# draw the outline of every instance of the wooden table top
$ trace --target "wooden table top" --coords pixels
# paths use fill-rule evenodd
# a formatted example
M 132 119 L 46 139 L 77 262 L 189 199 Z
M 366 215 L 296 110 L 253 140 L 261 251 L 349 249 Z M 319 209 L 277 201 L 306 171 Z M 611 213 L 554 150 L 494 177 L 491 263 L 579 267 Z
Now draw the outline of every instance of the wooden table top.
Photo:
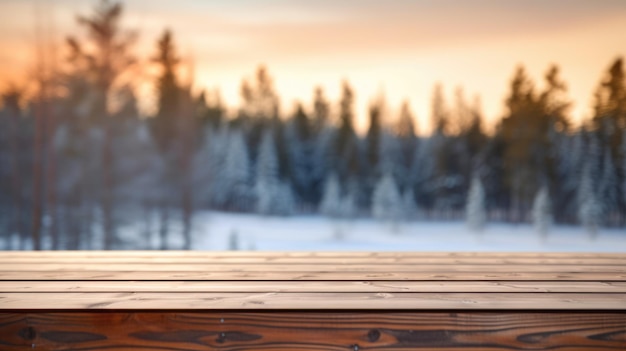
M 57 251 L 23 252 L 12 251 L 0 253 L 0 310 L 310 310 L 608 310 L 626 310 L 626 254 L 567 253 L 453 253 L 281 252 L 139 251 Z

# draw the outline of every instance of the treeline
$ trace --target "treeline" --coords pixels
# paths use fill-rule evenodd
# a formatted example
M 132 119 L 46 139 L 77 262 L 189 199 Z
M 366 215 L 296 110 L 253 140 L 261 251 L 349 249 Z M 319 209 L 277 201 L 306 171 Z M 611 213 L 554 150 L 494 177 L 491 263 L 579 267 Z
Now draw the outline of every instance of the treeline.
M 431 115 L 434 130 L 430 136 L 417 136 L 414 115 L 406 102 L 395 117 L 380 96 L 369 103 L 369 126 L 365 135 L 355 133 L 354 87 L 343 81 L 340 101 L 328 101 L 321 88 L 315 89 L 310 109 L 301 103 L 289 115 L 279 112 L 279 98 L 266 67 L 259 67 L 253 80 L 244 80 L 241 89 L 242 104 L 234 115 L 227 113 L 217 94 L 193 93 L 188 83 L 183 83 L 178 72 L 182 64 L 171 31 L 164 32 L 150 57 L 140 59 L 132 53 L 136 37 L 118 26 L 123 7 L 103 0 L 91 15 L 78 19 L 85 36 L 66 38 L 66 54 L 55 67 L 56 58 L 40 58 L 32 84 L 37 88 L 30 96 L 15 85 L 3 91 L 0 127 L 0 231 L 6 247 L 44 249 L 192 248 L 193 215 L 197 210 L 211 209 L 277 215 L 318 212 L 335 217 L 371 216 L 394 221 L 405 219 L 464 219 L 470 186 L 480 187 L 480 203 L 489 221 L 529 222 L 541 207 L 560 223 L 581 223 L 592 230 L 600 226 L 624 226 L 626 219 L 626 83 L 622 58 L 615 60 L 602 79 L 595 96 L 594 116 L 578 128 L 569 124 L 566 86 L 556 66 L 547 69 L 542 90 L 537 88 L 521 67 L 516 70 L 507 92 L 506 113 L 492 133 L 485 133 L 479 102 L 468 103 L 459 90 L 453 103 L 447 103 L 439 85 L 433 90 Z M 134 89 L 136 67 L 149 64 L 159 67 L 155 82 L 156 112 L 151 116 L 140 116 Z

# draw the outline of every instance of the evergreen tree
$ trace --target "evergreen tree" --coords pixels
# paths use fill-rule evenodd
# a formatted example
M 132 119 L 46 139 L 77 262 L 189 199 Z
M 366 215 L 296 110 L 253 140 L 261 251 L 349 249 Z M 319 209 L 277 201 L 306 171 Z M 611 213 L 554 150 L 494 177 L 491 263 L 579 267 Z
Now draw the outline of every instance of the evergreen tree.
M 340 204 L 340 209 L 339 213 L 340 217 L 347 219 L 353 218 L 357 213 L 356 196 L 354 191 L 348 191 L 346 195 L 341 199 Z
M 251 179 L 249 154 L 241 131 L 235 129 L 229 133 L 228 142 L 228 148 L 226 153 L 224 169 L 224 190 L 226 201 L 226 207 L 231 210 L 240 211 L 245 211 L 251 209 L 250 202 L 253 200 L 251 195 L 252 191 L 250 184 Z
M 617 211 L 619 204 L 619 194 L 617 170 L 613 162 L 613 158 L 611 154 L 610 148 L 606 148 L 603 159 L 601 175 L 599 181 L 598 188 L 599 200 L 601 201 L 602 211 L 607 217 L 606 220 L 607 224 L 610 223 L 610 216 Z
M 395 181 L 391 173 L 387 172 L 379 181 L 376 186 L 372 198 L 372 216 L 377 219 L 391 222 L 395 229 L 398 221 L 403 217 L 403 202 Z
M 468 195 L 466 209 L 466 222 L 469 229 L 476 232 L 480 232 L 484 229 L 486 221 L 485 192 L 481 181 L 476 175 L 472 179 Z
M 405 101 L 402 105 L 399 118 L 395 129 L 395 133 L 398 139 L 399 153 L 398 161 L 399 173 L 401 175 L 398 180 L 400 185 L 403 187 L 411 186 L 410 174 L 411 166 L 415 156 L 414 156 L 418 140 L 415 133 L 415 127 L 414 118 L 407 101 Z
M 328 102 L 324 96 L 323 91 L 321 87 L 317 87 L 314 92 L 313 109 L 313 116 L 312 120 L 313 130 L 316 134 L 320 132 L 326 128 L 330 123 L 329 116 L 330 118 L 330 107 Z
M 546 187 L 542 187 L 536 195 L 534 201 L 532 211 L 532 216 L 533 224 L 536 230 L 543 240 L 545 240 L 548 234 L 550 227 L 552 223 L 552 213 L 550 200 L 548 191 Z
M 279 206 L 280 184 L 278 174 L 278 160 L 276 156 L 276 150 L 274 144 L 274 139 L 271 130 L 269 129 L 264 132 L 259 149 L 256 166 L 256 178 L 255 189 L 257 201 L 256 209 L 259 214 L 274 214 L 276 211 L 276 206 Z
M 617 158 L 622 140 L 624 126 L 626 126 L 626 76 L 623 66 L 623 60 L 621 57 L 616 59 L 610 67 L 597 90 L 595 96 L 595 113 L 593 119 L 593 124 L 594 128 L 598 133 L 602 141 L 611 149 L 611 153 L 614 158 L 614 164 L 620 164 L 621 159 Z
M 295 115 L 289 122 L 286 133 L 286 145 L 288 157 L 288 164 L 290 168 L 289 174 L 291 177 L 294 189 L 297 196 L 300 201 L 308 205 L 313 203 L 315 199 L 315 195 L 313 192 L 313 183 L 314 179 L 312 176 L 314 140 L 314 136 L 310 121 L 301 104 L 298 104 Z
M 266 67 L 262 65 L 257 68 L 254 83 L 244 79 L 241 88 L 241 94 L 243 101 L 242 111 L 240 111 L 240 117 L 252 118 L 258 120 L 271 119 L 278 116 L 279 102 L 277 94 L 274 90 L 273 81 Z
M 444 135 L 448 133 L 450 128 L 449 115 L 445 102 L 443 94 L 443 89 L 440 83 L 434 86 L 433 92 L 431 110 L 431 116 L 432 134 L 440 134 Z
M 329 105 L 323 95 L 321 88 L 317 88 L 315 92 L 314 103 L 313 101 L 314 108 L 312 120 L 314 135 L 312 140 L 310 180 L 311 182 L 312 204 L 318 206 L 321 199 L 326 178 L 333 166 L 333 143 L 335 139 L 335 133 L 336 129 L 329 123 Z
M 204 186 L 208 186 L 208 192 L 210 200 L 210 204 L 214 207 L 221 209 L 225 208 L 228 200 L 227 183 L 229 182 L 228 175 L 225 171 L 226 167 L 226 157 L 230 146 L 229 139 L 229 128 L 225 126 L 221 126 L 216 130 L 211 133 L 210 138 L 207 138 L 208 155 L 207 166 L 209 182 Z
M 381 173 L 379 167 L 381 145 L 381 136 L 382 132 L 381 119 L 382 107 L 379 101 L 370 106 L 369 111 L 369 128 L 365 139 L 366 145 L 366 155 L 368 163 L 368 169 L 375 172 L 371 175 L 378 179 Z
M 103 128 L 104 136 L 101 162 L 102 181 L 99 202 L 102 214 L 102 228 L 104 235 L 103 245 L 105 249 L 110 249 L 116 240 L 116 205 L 113 199 L 114 189 L 118 186 L 112 173 L 115 156 L 112 151 L 115 137 L 112 131 L 112 123 L 110 117 L 113 104 L 110 98 L 114 93 L 125 73 L 135 62 L 135 58 L 129 53 L 131 45 L 135 42 L 134 35 L 123 31 L 119 26 L 122 10 L 122 4 L 102 0 L 97 6 L 91 16 L 78 16 L 78 22 L 86 31 L 86 39 L 82 41 L 70 36 L 67 40 L 69 47 L 69 62 L 80 74 L 85 74 L 94 95 L 88 108 L 89 119 Z
M 590 163 L 588 162 L 584 165 L 579 188 L 579 200 L 578 217 L 582 226 L 585 228 L 591 239 L 595 239 L 601 221 L 602 211 L 602 206 L 598 200 L 595 189 L 594 188 Z
M 290 184 L 288 181 L 281 181 L 278 185 L 276 190 L 274 212 L 278 215 L 287 216 L 293 214 L 296 204 L 294 193 Z
M 152 59 L 160 68 L 160 73 L 156 83 L 157 103 L 157 113 L 151 121 L 153 135 L 163 154 L 171 152 L 172 144 L 177 140 L 178 134 L 178 127 L 177 122 L 181 107 L 181 87 L 178 81 L 177 72 L 177 67 L 180 62 L 174 43 L 173 36 L 170 30 L 165 30 L 157 43 L 157 53 Z
M 546 89 L 538 95 L 535 90 L 523 67 L 518 68 L 511 83 L 511 90 L 506 102 L 508 113 L 501 123 L 498 131 L 501 135 L 504 147 L 503 158 L 507 185 L 510 190 L 511 212 L 511 220 L 521 220 L 530 206 L 532 199 L 529 195 L 537 192 L 542 182 L 553 181 L 556 167 L 552 159 L 554 152 L 553 147 L 550 143 L 552 131 L 566 128 L 565 113 L 569 107 L 569 103 L 564 96 L 566 87 L 559 77 L 557 66 L 552 66 L 545 75 Z
M 425 137 L 418 140 L 418 146 L 414 155 L 414 159 L 411 166 L 411 177 L 409 185 L 413 187 L 416 195 L 416 204 L 421 208 L 431 208 L 434 202 L 435 186 L 435 166 L 434 151 L 439 142 L 441 135 L 436 134 L 429 137 Z
M 320 205 L 319 212 L 324 215 L 330 217 L 339 217 L 341 214 L 341 191 L 339 182 L 338 178 L 336 174 L 332 173 L 327 178 L 325 183 L 324 190 Z
M 407 187 L 404 192 L 402 196 L 403 210 L 404 214 L 404 218 L 410 220 L 416 218 L 417 214 L 417 207 L 415 201 L 415 196 L 413 191 L 411 187 Z
M 335 138 L 335 155 L 334 169 L 343 180 L 347 180 L 350 176 L 356 176 L 360 171 L 359 167 L 358 148 L 357 137 L 355 132 L 353 123 L 354 115 L 354 97 L 353 91 L 348 82 L 344 82 L 342 86 L 342 94 L 340 102 L 339 121 L 339 126 Z

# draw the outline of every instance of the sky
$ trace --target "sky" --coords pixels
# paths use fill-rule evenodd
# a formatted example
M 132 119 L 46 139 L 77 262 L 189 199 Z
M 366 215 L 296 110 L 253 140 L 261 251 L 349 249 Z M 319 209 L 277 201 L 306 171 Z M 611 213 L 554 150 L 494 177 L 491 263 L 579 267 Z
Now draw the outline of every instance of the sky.
M 123 2 L 125 11 L 122 26 L 139 32 L 139 41 L 135 52 L 139 58 L 147 60 L 154 53 L 157 39 L 165 28 L 172 29 L 180 53 L 194 63 L 194 87 L 219 90 L 226 105 L 233 107 L 240 103 L 239 93 L 242 79 L 252 77 L 260 63 L 268 68 L 281 99 L 281 107 L 284 114 L 292 112 L 297 99 L 310 107 L 314 88 L 320 85 L 336 109 L 342 80 L 348 80 L 356 92 L 357 126 L 365 128 L 367 104 L 380 94 L 384 94 L 388 107 L 388 120 L 395 118 L 403 100 L 408 100 L 417 119 L 417 128 L 422 134 L 430 129 L 430 104 L 434 84 L 442 84 L 447 101 L 452 106 L 456 90 L 461 86 L 468 101 L 479 95 L 487 122 L 499 120 L 505 112 L 504 101 L 515 68 L 522 64 L 540 89 L 543 76 L 551 64 L 557 63 L 568 86 L 568 97 L 574 102 L 569 116 L 575 124 L 590 116 L 593 93 L 610 64 L 618 57 L 626 54 L 626 0 L 525 0 L 399 0 L 393 1 L 371 0 L 175 0 L 128 0 Z M 0 85 L 22 80 L 33 67 L 36 19 L 42 12 L 53 30 L 49 35 L 61 44 L 64 36 L 80 34 L 75 18 L 77 14 L 89 14 L 96 0 L 0 0 Z M 150 106 L 149 89 L 143 86 L 142 105 Z

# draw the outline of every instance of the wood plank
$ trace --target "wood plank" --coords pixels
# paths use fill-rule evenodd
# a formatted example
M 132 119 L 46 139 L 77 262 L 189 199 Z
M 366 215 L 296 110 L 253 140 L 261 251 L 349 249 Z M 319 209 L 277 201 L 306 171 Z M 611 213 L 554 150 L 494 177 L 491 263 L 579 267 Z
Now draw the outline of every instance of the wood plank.
M 526 292 L 549 293 L 574 292 L 581 293 L 626 293 L 626 282 L 598 282 L 506 281 L 491 282 L 485 281 L 447 281 L 443 282 L 421 281 L 303 281 L 296 282 L 285 281 L 133 281 L 0 281 L 0 292 L 159 292 L 163 293 L 192 292 L 249 292 L 253 293 L 268 292 L 305 292 L 309 293 L 344 292 L 483 292 L 487 293 L 504 292 Z
M 357 310 L 366 308 L 370 310 L 492 310 L 496 309 L 515 310 L 626 310 L 626 294 L 588 293 L 396 293 L 253 293 L 202 293 L 198 292 L 164 293 L 135 292 L 127 293 L 69 293 L 0 293 L 0 310 L 18 310 L 41 309 L 49 310 L 70 309 L 187 309 L 191 310 L 214 309 L 239 309 L 254 310 L 291 309 L 308 310 L 312 309 L 337 310 Z
M 46 281 L 50 280 L 73 281 L 79 280 L 132 281 L 146 280 L 173 281 L 187 280 L 192 281 L 249 281 L 253 280 L 262 281 L 288 280 L 301 281 L 402 281 L 498 281 L 502 280 L 515 281 L 626 281 L 626 273 L 612 273 L 596 272 L 592 273 L 524 272 L 496 272 L 488 273 L 466 272 L 335 272 L 268 272 L 227 272 L 157 271 L 136 272 L 122 271 L 69 271 L 65 272 L 53 271 L 0 271 L 0 280 L 33 281 Z
M 12 264 L 142 264 L 170 265 L 191 264 L 262 264 L 266 265 L 281 264 L 301 265 L 306 264 L 358 264 L 381 265 L 411 264 L 462 265 L 611 265 L 626 266 L 626 254 L 622 257 L 598 258 L 579 258 L 575 257 L 543 258 L 521 257 L 502 258 L 496 257 L 468 257 L 462 258 L 440 257 L 419 257 L 407 256 L 385 257 L 266 257 L 259 256 L 241 257 L 186 256 L 174 257 L 154 255 L 152 256 L 124 256 L 120 257 L 100 256 L 93 257 L 31 256 L 0 257 L 0 266 Z
M 199 272 L 263 272 L 268 271 L 291 272 L 364 272 L 376 273 L 395 272 L 468 272 L 481 273 L 518 272 L 591 273 L 595 272 L 608 273 L 626 273 L 626 266 L 602 265 L 518 265 L 511 266 L 505 265 L 463 265 L 397 264 L 382 265 L 368 264 L 318 264 L 312 263 L 299 265 L 289 264 L 274 264 L 270 265 L 256 264 L 173 264 L 169 265 L 149 264 L 93 264 L 85 263 L 79 264 L 63 263 L 41 264 L 5 264 L 0 266 L 0 271 L 107 271 L 132 272 L 169 271 L 186 272 L 190 271 Z
M 39 350 L 136 350 L 140 349 L 192 351 L 209 350 L 309 350 L 313 351 L 360 350 L 401 351 L 423 349 L 440 351 L 479 350 L 503 351 L 518 350 L 561 350 L 565 351 L 612 350 L 626 350 L 626 313 L 573 313 L 485 312 L 463 313 L 433 312 L 415 313 L 383 312 L 347 312 L 330 314 L 315 312 L 267 312 L 245 313 L 221 311 L 217 312 L 111 312 L 99 311 L 95 313 L 82 312 L 72 313 L 30 313 L 22 314 L 0 313 L 0 344 L 4 351 Z

